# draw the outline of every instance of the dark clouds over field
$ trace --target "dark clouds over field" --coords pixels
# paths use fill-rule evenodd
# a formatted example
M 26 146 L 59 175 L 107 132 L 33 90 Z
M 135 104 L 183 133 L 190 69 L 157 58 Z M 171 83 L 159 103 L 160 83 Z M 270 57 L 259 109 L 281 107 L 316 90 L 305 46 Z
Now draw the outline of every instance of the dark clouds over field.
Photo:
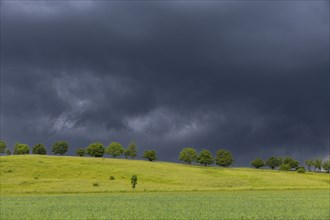
M 176 161 L 182 147 L 206 148 L 215 153 L 218 148 L 227 148 L 233 152 L 238 165 L 248 165 L 249 161 L 258 156 L 266 158 L 271 155 L 291 155 L 301 160 L 312 157 L 326 157 L 329 153 L 329 1 L 266 1 L 236 1 L 232 2 L 222 1 L 173 1 L 141 2 L 126 1 L 98 2 L 80 1 L 67 2 L 33 1 L 1 2 L 1 138 L 6 140 L 11 147 L 17 140 L 32 145 L 41 141 L 49 146 L 53 141 L 62 139 L 69 140 L 72 149 L 85 146 L 94 141 L 100 141 L 107 145 L 112 141 L 119 141 L 126 146 L 132 138 L 137 141 L 139 150 L 156 149 L 160 160 Z

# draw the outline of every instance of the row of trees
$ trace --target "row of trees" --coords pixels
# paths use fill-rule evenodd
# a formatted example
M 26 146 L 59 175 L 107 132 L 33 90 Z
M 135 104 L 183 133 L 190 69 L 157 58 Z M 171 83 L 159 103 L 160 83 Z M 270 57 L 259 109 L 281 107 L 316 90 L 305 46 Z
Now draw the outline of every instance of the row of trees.
M 267 166 L 271 168 L 272 169 L 279 167 L 279 170 L 285 171 L 296 170 L 300 169 L 301 173 L 305 168 L 301 166 L 299 166 L 299 161 L 296 160 L 288 156 L 284 158 L 282 157 L 276 157 L 272 156 L 265 161 L 259 158 L 257 158 L 251 162 L 251 165 L 258 169 L 262 167 Z M 308 171 L 311 171 L 311 168 L 314 167 L 314 171 L 321 171 L 323 167 L 325 171 L 329 172 L 330 168 L 330 160 L 324 161 L 324 162 L 320 159 L 316 159 L 314 160 L 306 160 L 305 163 L 308 169 Z
M 78 148 L 75 153 L 79 156 L 85 156 L 86 154 L 93 157 L 103 157 L 105 154 L 110 155 L 114 158 L 124 155 L 125 159 L 130 158 L 134 159 L 137 155 L 137 149 L 136 144 L 133 140 L 125 150 L 120 143 L 116 142 L 111 142 L 106 148 L 101 142 L 96 142 L 89 145 L 86 149 L 82 148 Z M 51 152 L 56 155 L 62 155 L 66 154 L 69 148 L 68 142 L 64 141 L 58 141 L 53 144 Z M 28 154 L 30 153 L 30 146 L 26 144 L 20 143 L 19 142 L 15 144 L 13 154 L 17 155 Z M 47 155 L 47 150 L 44 144 L 37 144 L 32 147 L 32 154 Z M 157 159 L 156 151 L 152 150 L 146 150 L 143 155 L 143 159 L 144 157 L 150 161 L 153 161 Z M 11 152 L 7 147 L 5 141 L 1 140 L 0 143 L 0 154 L 5 153 L 9 156 Z
M 58 141 L 60 142 L 55 142 L 52 146 L 52 152 L 56 155 L 64 155 L 68 150 L 69 146 L 67 142 L 63 141 Z M 13 154 L 17 155 L 28 154 L 30 153 L 30 147 L 29 145 L 18 142 L 17 142 L 14 147 Z M 47 154 L 47 150 L 44 144 L 43 144 L 37 143 L 39 144 L 35 144 L 32 148 L 32 153 L 35 154 L 45 155 Z M 0 143 L 0 154 L 5 153 L 10 156 L 12 152 L 8 149 L 5 141 L 1 140 Z
M 194 148 L 183 148 L 179 156 L 179 160 L 183 161 L 189 164 L 195 162 L 207 166 L 214 163 L 219 166 L 228 167 L 232 165 L 234 161 L 232 154 L 230 151 L 222 149 L 216 152 L 215 158 L 209 151 L 204 149 L 198 153 Z M 137 148 L 136 144 L 133 140 L 126 149 L 118 142 L 112 142 L 106 147 L 100 142 L 91 143 L 87 148 L 78 148 L 75 153 L 79 156 L 83 156 L 88 155 L 94 157 L 102 157 L 106 154 L 111 156 L 114 158 L 122 156 L 134 159 L 137 155 Z M 291 170 L 306 169 L 300 166 L 298 161 L 288 156 L 284 158 L 282 157 L 276 157 L 272 156 L 265 160 L 257 158 L 251 162 L 252 166 L 258 169 L 267 166 L 273 169 L 279 168 L 279 170 L 287 171 Z M 310 172 L 312 170 L 317 171 L 325 170 L 330 173 L 330 160 L 324 161 L 324 162 L 320 159 L 313 160 L 306 160 L 305 164 Z M 69 148 L 68 142 L 64 141 L 57 141 L 52 146 L 51 152 L 56 155 L 62 155 L 66 154 Z M 30 149 L 29 145 L 17 142 L 14 147 L 13 154 L 19 155 L 20 154 L 30 154 Z M 39 143 L 32 147 L 32 153 L 36 154 L 47 155 L 47 150 L 45 145 Z M 150 161 L 153 161 L 157 159 L 157 153 L 153 150 L 145 150 L 142 157 Z M 0 154 L 6 153 L 8 156 L 12 152 L 7 148 L 6 141 L 0 140 Z
M 180 152 L 179 159 L 179 160 L 183 161 L 189 164 L 193 163 L 191 162 L 196 162 L 206 166 L 214 163 L 215 161 L 216 165 L 217 165 L 225 167 L 229 167 L 234 161 L 233 157 L 230 151 L 221 149 L 222 150 L 217 151 L 215 158 L 213 158 L 213 157 L 209 150 L 204 149 L 198 154 L 196 150 L 192 148 L 185 148 Z

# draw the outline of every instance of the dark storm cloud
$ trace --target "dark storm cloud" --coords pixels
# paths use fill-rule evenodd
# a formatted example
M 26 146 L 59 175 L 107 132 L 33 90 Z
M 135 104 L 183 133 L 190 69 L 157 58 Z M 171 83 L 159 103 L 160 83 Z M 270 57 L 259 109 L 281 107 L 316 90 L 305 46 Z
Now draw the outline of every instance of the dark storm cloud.
M 31 144 L 42 142 L 49 144 L 56 139 L 68 139 L 74 147 L 85 146 L 92 141 L 99 140 L 105 143 L 116 140 L 126 144 L 133 138 L 139 143 L 140 149 L 155 148 L 161 160 L 176 160 L 180 147 L 191 146 L 198 149 L 207 148 L 213 152 L 222 147 L 232 150 L 237 160 L 237 164 L 245 165 L 256 156 L 291 155 L 301 159 L 317 156 L 324 157 L 329 154 L 329 16 L 327 2 L 207 2 L 100 2 L 77 1 L 65 3 L 61 2 L 2 2 L 1 9 L 1 120 L 1 137 L 12 144 L 17 140 Z

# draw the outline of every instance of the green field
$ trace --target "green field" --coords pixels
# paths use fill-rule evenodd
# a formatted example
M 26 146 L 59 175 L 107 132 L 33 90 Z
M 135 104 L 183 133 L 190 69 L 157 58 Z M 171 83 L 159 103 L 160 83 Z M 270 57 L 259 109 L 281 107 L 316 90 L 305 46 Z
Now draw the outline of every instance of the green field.
M 330 219 L 330 175 L 323 173 L 302 173 L 267 170 L 259 170 L 247 168 L 225 168 L 196 166 L 164 162 L 152 162 L 137 160 L 48 156 L 25 155 L 25 156 L 0 156 L 1 192 L 1 219 L 170 219 Z M 130 177 L 135 173 L 138 177 L 137 189 L 133 190 L 130 184 Z M 112 175 L 115 179 L 111 180 Z
M 183 192 L 177 193 L 171 192 L 167 193 L 163 192 L 151 193 L 120 193 L 98 194 L 90 194 L 26 196 L 16 197 L 9 196 L 2 198 L 2 206 L 1 219 L 110 219 L 132 219 L 136 218 L 141 219 L 329 219 L 329 193 L 325 190 L 312 190 L 308 191 L 294 190 L 272 191 L 251 191 L 197 192 Z

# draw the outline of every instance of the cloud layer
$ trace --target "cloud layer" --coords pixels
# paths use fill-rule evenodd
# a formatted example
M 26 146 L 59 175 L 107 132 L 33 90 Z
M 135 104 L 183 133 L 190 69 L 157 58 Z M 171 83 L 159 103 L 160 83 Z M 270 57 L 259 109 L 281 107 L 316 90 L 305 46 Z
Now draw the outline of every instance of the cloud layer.
M 140 152 L 146 149 L 156 149 L 161 160 L 176 161 L 182 147 L 206 148 L 215 153 L 217 149 L 226 148 L 233 152 L 237 165 L 248 165 L 249 161 L 258 156 L 266 158 L 271 155 L 291 155 L 301 160 L 313 157 L 324 157 L 329 151 L 329 2 L 319 2 L 201 2 L 164 1 L 150 2 L 98 2 L 86 1 L 58 2 L 39 1 L 35 2 L 1 2 L 1 137 L 12 146 L 17 140 L 32 145 L 41 141 L 49 145 L 55 140 L 64 139 L 70 142 L 72 155 L 75 148 L 87 146 L 91 141 L 100 141 L 107 145 L 110 141 L 119 141 L 126 146 L 132 138 L 137 141 Z

